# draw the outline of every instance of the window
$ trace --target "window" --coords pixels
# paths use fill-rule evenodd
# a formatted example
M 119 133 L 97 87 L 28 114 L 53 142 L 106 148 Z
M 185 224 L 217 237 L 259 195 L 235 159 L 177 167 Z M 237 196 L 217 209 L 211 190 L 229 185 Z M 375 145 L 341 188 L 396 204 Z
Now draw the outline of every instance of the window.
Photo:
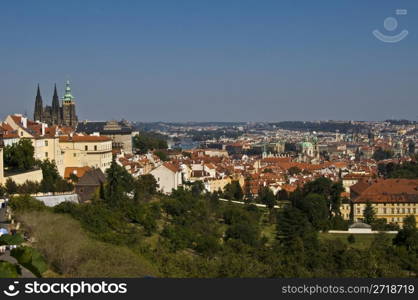
M 48 146 L 48 142 L 49 141 L 45 140 L 45 146 Z
M 45 152 L 45 156 L 47 159 L 48 156 L 48 152 Z
M 73 153 L 73 157 L 76 157 L 76 153 Z
M 97 151 L 97 145 L 94 145 L 94 150 Z
M 88 151 L 88 145 L 85 145 L 85 151 Z
M 383 213 L 386 214 L 387 213 L 387 209 L 385 208 L 383 208 Z

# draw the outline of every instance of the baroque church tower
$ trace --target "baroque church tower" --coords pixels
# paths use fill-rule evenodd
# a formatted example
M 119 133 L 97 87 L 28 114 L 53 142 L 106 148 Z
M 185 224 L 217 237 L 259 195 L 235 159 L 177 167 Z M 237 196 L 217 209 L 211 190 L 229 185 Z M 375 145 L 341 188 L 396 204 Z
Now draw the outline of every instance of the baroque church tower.
M 78 120 L 76 113 L 74 96 L 72 96 L 71 91 L 70 83 L 67 79 L 64 97 L 62 99 L 62 125 L 69 126 L 75 128 L 77 124 Z
M 59 125 L 68 126 L 74 128 L 77 126 L 78 119 L 76 113 L 75 102 L 74 98 L 71 93 L 70 81 L 66 82 L 65 94 L 62 100 L 62 104 L 60 102 L 57 90 L 56 85 L 54 87 L 54 91 L 52 101 L 52 106 L 46 105 L 48 106 L 43 107 L 43 103 L 40 91 L 39 85 L 38 83 L 37 93 L 35 101 L 34 120 L 44 122 L 51 126 L 54 125 Z

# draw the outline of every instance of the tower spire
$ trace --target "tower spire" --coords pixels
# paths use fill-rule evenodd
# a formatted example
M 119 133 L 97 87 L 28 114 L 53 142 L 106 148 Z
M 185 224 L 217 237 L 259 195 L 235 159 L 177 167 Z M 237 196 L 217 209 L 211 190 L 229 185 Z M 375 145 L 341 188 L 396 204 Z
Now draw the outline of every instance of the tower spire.
M 43 103 L 41 94 L 40 89 L 39 83 L 38 82 L 37 88 L 37 92 L 35 100 L 34 119 L 36 121 L 43 121 Z
M 40 86 L 38 82 L 37 88 L 37 92 L 36 99 L 40 98 L 41 100 Z
M 54 85 L 54 93 L 53 98 L 55 98 L 53 99 L 58 98 L 57 87 L 56 86 L 56 82 Z
M 61 111 L 60 107 L 58 94 L 57 92 L 56 83 L 54 86 L 54 92 L 52 102 L 52 124 L 56 125 L 60 125 L 61 121 Z

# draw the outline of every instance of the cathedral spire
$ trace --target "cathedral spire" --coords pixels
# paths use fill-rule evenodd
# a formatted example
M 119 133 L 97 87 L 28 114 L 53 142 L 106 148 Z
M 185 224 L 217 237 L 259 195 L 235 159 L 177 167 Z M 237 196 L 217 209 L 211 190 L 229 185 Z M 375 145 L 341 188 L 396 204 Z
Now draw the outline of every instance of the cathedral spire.
M 60 108 L 59 99 L 57 91 L 56 84 L 54 86 L 54 92 L 52 102 L 52 124 L 59 125 L 61 122 L 61 112 Z
M 58 96 L 56 84 L 54 84 L 54 92 L 53 99 L 58 99 Z
M 39 83 L 37 87 L 37 92 L 35 100 L 34 119 L 36 121 L 42 121 L 43 117 L 43 104 Z
M 42 97 L 41 96 L 39 82 L 37 86 L 37 91 L 36 100 L 41 99 L 42 102 Z

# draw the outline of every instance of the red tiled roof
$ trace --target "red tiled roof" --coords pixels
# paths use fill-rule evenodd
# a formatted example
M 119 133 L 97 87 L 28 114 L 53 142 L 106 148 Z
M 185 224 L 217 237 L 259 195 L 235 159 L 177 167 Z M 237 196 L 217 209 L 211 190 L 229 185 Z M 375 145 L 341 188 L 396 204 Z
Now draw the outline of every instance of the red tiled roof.
M 370 183 L 365 187 L 363 182 L 362 188 L 358 190 L 360 192 L 358 196 L 353 199 L 354 202 L 359 203 L 371 202 L 374 203 L 405 203 L 418 202 L 418 180 L 402 179 L 388 179 L 384 180 L 380 180 Z M 351 189 L 356 188 L 361 182 L 351 187 Z
M 166 162 L 162 164 L 164 165 L 164 166 L 170 170 L 175 173 L 180 171 L 179 168 L 171 163 L 167 162 Z
M 88 171 L 92 169 L 89 167 L 66 167 L 64 173 L 64 178 L 69 178 L 71 174 L 75 174 L 75 175 L 80 178 Z

